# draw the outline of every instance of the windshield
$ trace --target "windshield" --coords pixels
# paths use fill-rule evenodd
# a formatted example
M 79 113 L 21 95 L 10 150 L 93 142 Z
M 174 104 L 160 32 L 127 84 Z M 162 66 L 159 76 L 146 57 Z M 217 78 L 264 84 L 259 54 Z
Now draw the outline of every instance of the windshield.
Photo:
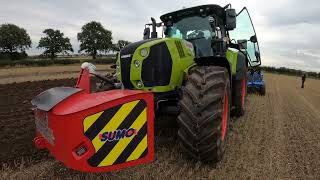
M 213 54 L 211 46 L 211 41 L 214 34 L 211 27 L 209 23 L 208 17 L 193 16 L 191 17 L 187 17 L 180 20 L 172 23 L 172 26 L 168 27 L 166 37 L 177 38 L 184 39 L 194 44 L 195 46 L 198 50 L 200 54 L 200 56 L 212 56 Z

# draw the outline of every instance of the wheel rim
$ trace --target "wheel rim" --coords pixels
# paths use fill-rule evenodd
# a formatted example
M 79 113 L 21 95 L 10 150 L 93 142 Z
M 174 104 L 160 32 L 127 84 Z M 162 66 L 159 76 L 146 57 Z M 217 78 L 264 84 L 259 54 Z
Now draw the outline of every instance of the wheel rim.
M 227 128 L 229 107 L 229 103 L 227 91 L 225 91 L 224 96 L 224 102 L 222 122 L 222 125 L 221 136 L 223 142 L 226 134 Z
M 245 103 L 246 89 L 246 80 L 247 79 L 243 78 L 242 82 L 242 86 L 241 99 L 242 107 L 244 110 Z

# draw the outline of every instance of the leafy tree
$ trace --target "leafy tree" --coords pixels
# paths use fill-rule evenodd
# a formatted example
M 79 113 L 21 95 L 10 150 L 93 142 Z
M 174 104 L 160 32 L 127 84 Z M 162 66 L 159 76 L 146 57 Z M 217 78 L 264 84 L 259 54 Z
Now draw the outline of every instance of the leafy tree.
M 95 59 L 97 55 L 98 51 L 107 51 L 111 49 L 112 47 L 112 32 L 104 28 L 101 23 L 93 21 L 88 23 L 83 26 L 80 33 L 78 33 L 77 37 L 80 42 L 80 48 L 79 52 L 84 51 L 88 53 Z
M 18 54 L 18 52 L 21 52 L 25 54 L 25 50 L 31 47 L 31 41 L 30 37 L 26 31 L 26 30 L 17 26 L 13 24 L 2 24 L 0 27 L 0 51 L 4 53 L 9 53 L 12 59 L 14 56 L 14 54 Z
M 115 44 L 113 44 L 113 48 L 111 48 L 115 51 L 119 51 L 127 45 L 131 43 L 131 42 L 124 40 L 120 40 Z
M 41 38 L 39 42 L 38 48 L 44 48 L 45 50 L 43 54 L 50 57 L 52 59 L 54 59 L 58 53 L 65 53 L 68 51 L 74 52 L 69 38 L 63 36 L 65 35 L 59 30 L 47 29 L 46 29 L 42 32 L 47 35 L 46 36 Z

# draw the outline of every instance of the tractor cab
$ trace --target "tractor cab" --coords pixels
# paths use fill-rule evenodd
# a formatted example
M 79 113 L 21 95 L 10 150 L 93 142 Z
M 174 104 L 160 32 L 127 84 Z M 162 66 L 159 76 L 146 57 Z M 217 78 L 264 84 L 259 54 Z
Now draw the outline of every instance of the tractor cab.
M 226 44 L 223 37 L 226 37 L 226 30 L 229 30 L 235 28 L 235 10 L 233 9 L 225 9 L 217 5 L 203 5 L 205 6 L 200 6 L 181 10 L 174 12 L 166 14 L 160 17 L 166 27 L 165 32 L 166 37 L 173 38 L 178 38 L 183 39 L 190 42 L 194 45 L 196 58 L 216 56 L 225 56 L 226 48 Z M 226 21 L 228 18 L 228 22 L 234 22 L 233 24 L 229 23 L 226 27 Z M 234 16 L 230 16 L 232 15 L 231 11 L 232 11 Z
M 261 65 L 259 45 L 258 42 L 254 27 L 249 14 L 245 7 L 237 15 L 235 9 L 232 9 L 230 3 L 227 6 L 223 7 L 216 5 L 206 5 L 184 9 L 166 14 L 162 15 L 160 18 L 163 22 L 157 23 L 154 18 L 151 18 L 152 23 L 146 25 L 144 32 L 144 40 L 150 39 L 150 32 L 151 34 L 151 38 L 158 38 L 158 35 L 156 31 L 157 27 L 163 27 L 163 32 L 166 38 L 176 38 L 185 40 L 193 44 L 196 59 L 207 59 L 211 57 L 226 57 L 227 48 L 234 48 L 242 52 L 247 58 L 248 64 L 251 66 L 257 66 Z M 152 32 L 150 29 L 152 26 Z

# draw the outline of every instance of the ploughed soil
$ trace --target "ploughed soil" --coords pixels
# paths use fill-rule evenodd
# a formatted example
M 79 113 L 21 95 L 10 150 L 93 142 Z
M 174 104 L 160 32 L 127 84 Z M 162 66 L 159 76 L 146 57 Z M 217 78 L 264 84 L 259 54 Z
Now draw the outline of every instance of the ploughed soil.
M 32 107 L 30 102 L 33 97 L 45 90 L 53 87 L 62 86 L 73 86 L 77 80 L 73 79 L 64 79 L 62 80 L 47 80 L 43 81 L 31 82 L 16 83 L 4 85 L 0 85 L 0 131 L 1 129 L 0 138 L 0 161 L 4 163 L 8 162 L 9 163 L 19 159 L 16 158 L 28 157 L 32 157 L 33 160 L 39 160 L 47 155 L 45 153 L 36 150 L 32 144 L 32 140 L 35 134 L 35 125 L 33 121 L 34 120 L 32 111 L 31 109 Z
M 320 179 L 320 81 L 307 79 L 305 89 L 300 89 L 300 78 L 280 75 L 265 74 L 265 79 L 267 86 L 266 96 L 261 96 L 254 94 L 248 96 L 247 113 L 242 117 L 233 119 L 233 129 L 230 133 L 224 158 L 221 162 L 214 164 L 204 164 L 186 159 L 182 155 L 177 142 L 176 129 L 167 129 L 161 130 L 157 133 L 155 149 L 155 158 L 154 162 L 109 173 L 82 173 L 67 168 L 57 161 L 45 150 L 37 150 L 32 143 L 34 136 L 35 128 L 30 101 L 37 94 L 49 88 L 59 86 L 71 86 L 75 84 L 75 79 L 50 80 L 18 83 L 0 85 L 0 179 L 70 178 L 75 179 Z

